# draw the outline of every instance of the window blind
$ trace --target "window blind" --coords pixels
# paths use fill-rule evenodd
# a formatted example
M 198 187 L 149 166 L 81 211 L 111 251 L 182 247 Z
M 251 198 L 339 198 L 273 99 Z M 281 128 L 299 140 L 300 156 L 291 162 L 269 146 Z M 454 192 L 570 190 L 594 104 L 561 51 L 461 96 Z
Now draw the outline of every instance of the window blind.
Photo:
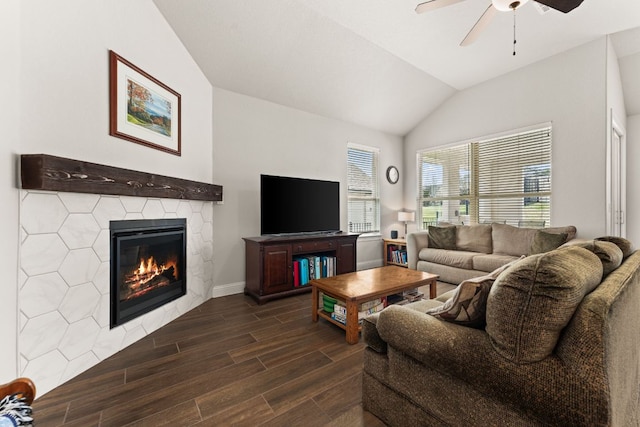
M 379 150 L 374 148 L 348 144 L 348 212 L 349 232 L 359 233 L 380 232 L 380 218 L 378 178 L 378 158 Z
M 466 224 L 499 222 L 516 226 L 543 227 L 550 225 L 551 205 L 551 147 L 552 135 L 551 126 L 534 130 L 516 133 L 512 135 L 473 142 L 450 148 L 418 152 L 419 203 L 422 213 L 423 228 L 443 221 Z

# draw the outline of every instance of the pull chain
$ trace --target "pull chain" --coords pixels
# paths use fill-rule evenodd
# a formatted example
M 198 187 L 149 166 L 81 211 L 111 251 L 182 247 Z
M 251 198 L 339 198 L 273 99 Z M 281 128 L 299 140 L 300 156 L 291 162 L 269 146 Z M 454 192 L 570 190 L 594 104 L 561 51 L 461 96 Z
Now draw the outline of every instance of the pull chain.
M 517 9 L 513 8 L 513 56 L 517 55 L 516 54 L 516 10 Z

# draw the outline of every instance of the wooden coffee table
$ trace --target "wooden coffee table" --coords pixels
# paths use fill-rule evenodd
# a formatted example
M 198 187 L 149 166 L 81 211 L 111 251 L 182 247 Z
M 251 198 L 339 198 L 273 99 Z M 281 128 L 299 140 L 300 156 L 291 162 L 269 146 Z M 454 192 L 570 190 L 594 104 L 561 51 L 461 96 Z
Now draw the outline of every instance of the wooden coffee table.
M 436 297 L 438 275 L 423 272 L 395 266 L 386 266 L 309 281 L 312 288 L 312 319 L 315 323 L 321 317 L 346 330 L 346 341 L 350 344 L 358 343 L 359 337 L 360 325 L 358 321 L 358 307 L 361 303 L 423 286 L 430 285 L 430 299 Z M 323 309 L 319 307 L 318 298 L 320 290 L 327 295 L 346 303 L 347 315 L 346 325 L 333 319 Z

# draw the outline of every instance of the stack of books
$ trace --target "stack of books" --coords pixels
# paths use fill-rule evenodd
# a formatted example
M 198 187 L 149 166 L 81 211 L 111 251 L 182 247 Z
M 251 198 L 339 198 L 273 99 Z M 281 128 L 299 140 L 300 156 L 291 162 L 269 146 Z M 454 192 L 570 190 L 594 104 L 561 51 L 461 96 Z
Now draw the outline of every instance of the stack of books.
M 332 256 L 307 256 L 305 257 L 296 257 L 293 261 L 293 281 L 295 287 L 304 286 L 308 284 L 310 280 L 318 279 L 328 277 L 336 276 L 336 257 Z
M 396 245 L 388 245 L 387 248 L 388 252 L 387 257 L 388 262 L 399 264 L 407 264 L 407 252 L 405 247 Z
M 386 306 L 386 297 L 382 297 L 371 301 L 364 302 L 358 306 L 358 322 L 361 323 L 363 318 L 380 311 Z M 347 312 L 346 304 L 342 301 L 336 300 L 333 306 L 333 310 L 331 313 L 331 318 L 343 324 L 346 324 Z M 325 312 L 328 307 L 325 306 Z

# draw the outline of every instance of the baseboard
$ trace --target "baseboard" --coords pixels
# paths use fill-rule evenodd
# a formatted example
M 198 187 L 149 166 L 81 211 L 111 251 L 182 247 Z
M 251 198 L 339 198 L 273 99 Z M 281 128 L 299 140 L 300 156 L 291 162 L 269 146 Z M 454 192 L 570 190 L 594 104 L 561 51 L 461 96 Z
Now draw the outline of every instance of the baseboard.
M 243 293 L 244 292 L 245 282 L 238 282 L 234 283 L 227 284 L 214 286 L 213 290 L 212 288 L 211 298 L 216 298 Z
M 383 265 L 383 261 L 380 259 L 376 260 L 373 260 L 365 262 L 361 262 L 357 263 L 357 271 L 365 270 L 380 267 L 384 266 Z

